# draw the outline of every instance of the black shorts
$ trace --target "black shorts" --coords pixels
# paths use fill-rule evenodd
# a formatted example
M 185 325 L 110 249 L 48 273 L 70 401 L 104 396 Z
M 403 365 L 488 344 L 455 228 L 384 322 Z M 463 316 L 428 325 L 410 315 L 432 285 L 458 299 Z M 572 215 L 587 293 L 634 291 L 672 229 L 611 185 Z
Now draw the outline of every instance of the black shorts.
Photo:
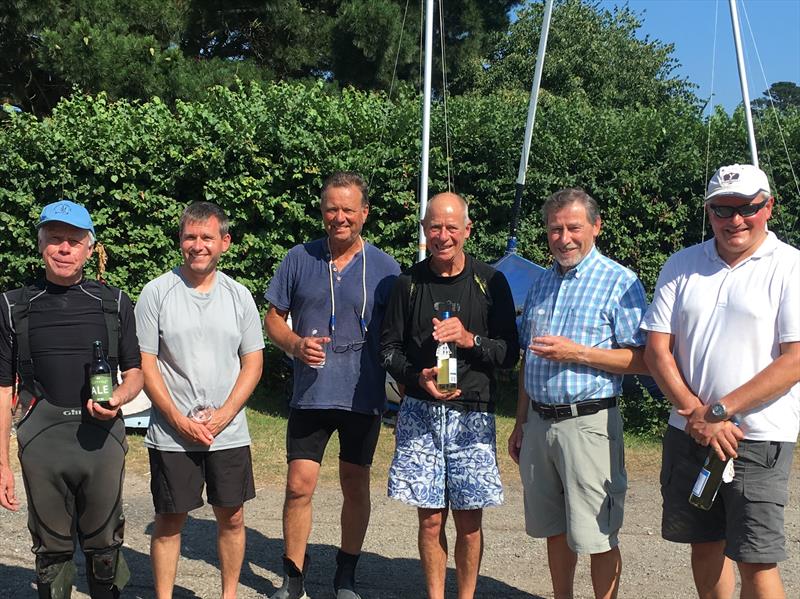
M 333 432 L 338 431 L 340 449 L 339 460 L 361 466 L 371 465 L 380 432 L 380 416 L 376 415 L 358 413 L 336 409 L 297 409 L 291 408 L 287 428 L 287 461 L 298 459 L 309 459 L 321 464 L 325 449 Z
M 171 452 L 149 448 L 149 457 L 151 473 L 151 491 L 156 514 L 186 513 L 204 505 L 202 494 L 205 485 L 208 504 L 219 507 L 236 507 L 255 497 L 255 488 L 252 467 L 250 446 L 244 446 L 217 451 Z
M 734 481 L 721 485 L 717 498 L 708 512 L 690 505 L 688 498 L 710 448 L 699 445 L 687 434 L 669 425 L 664 438 L 661 477 L 661 489 L 663 501 L 662 535 L 666 540 L 684 543 L 698 543 L 726 540 L 725 555 L 737 562 L 750 563 L 775 563 L 786 559 L 784 532 L 784 507 L 788 499 L 788 482 L 794 447 L 794 443 L 744 440 L 739 442 L 738 457 L 734 462 Z

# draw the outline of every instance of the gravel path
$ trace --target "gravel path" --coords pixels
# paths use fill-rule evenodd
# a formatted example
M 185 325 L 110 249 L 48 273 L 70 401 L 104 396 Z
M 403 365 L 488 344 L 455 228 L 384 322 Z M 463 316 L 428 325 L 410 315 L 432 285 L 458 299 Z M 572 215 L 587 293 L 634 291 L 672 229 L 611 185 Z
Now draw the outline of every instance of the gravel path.
M 630 487 L 627 497 L 625 523 L 621 535 L 624 566 L 620 597 L 674 599 L 694 597 L 687 548 L 662 541 L 659 535 L 660 502 L 657 474 L 650 466 L 640 471 L 629 471 Z M 485 512 L 485 552 L 477 596 L 483 598 L 551 597 L 544 542 L 528 538 L 523 531 L 521 490 L 514 472 L 505 472 L 506 505 Z M 359 568 L 359 585 L 364 599 L 424 599 L 423 583 L 416 547 L 416 518 L 414 509 L 386 499 L 383 479 L 374 483 L 372 519 Z M 240 598 L 268 597 L 280 582 L 282 544 L 280 516 L 283 492 L 278 486 L 258 489 L 257 498 L 247 504 L 247 551 L 240 584 Z M 219 595 L 213 515 L 208 507 L 192 512 L 184 533 L 175 597 L 211 599 Z M 128 519 L 125 554 L 134 576 L 123 596 L 152 598 L 148 550 L 153 518 L 147 477 L 128 475 L 125 492 L 125 512 Z M 331 584 L 338 533 L 340 497 L 336 487 L 321 486 L 316 493 L 314 525 L 309 551 L 312 557 L 307 590 L 313 599 L 332 598 Z M 0 534 L 5 541 L 0 566 L 0 597 L 33 597 L 30 584 L 33 579 L 33 558 L 26 523 L 27 513 L 24 508 L 15 514 L 0 509 Z M 791 558 L 781 566 L 789 598 L 800 598 L 800 468 L 796 459 L 786 516 L 787 547 Z M 591 598 L 587 559 L 582 557 L 577 568 L 576 597 Z M 87 598 L 82 562 L 79 558 L 78 599 Z M 455 597 L 455 577 L 451 558 L 448 573 L 448 597 Z M 376 473 L 375 479 L 381 479 L 386 473 Z

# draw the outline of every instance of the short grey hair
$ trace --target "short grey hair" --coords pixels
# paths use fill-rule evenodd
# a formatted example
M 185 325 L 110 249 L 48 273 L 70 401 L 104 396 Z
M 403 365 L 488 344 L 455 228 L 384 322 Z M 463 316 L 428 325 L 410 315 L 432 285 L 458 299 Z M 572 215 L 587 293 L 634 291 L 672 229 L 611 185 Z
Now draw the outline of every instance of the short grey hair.
M 49 223 L 45 223 L 37 228 L 37 244 L 40 246 L 44 245 L 46 240 L 44 238 L 45 230 Z M 85 230 L 89 237 L 89 247 L 93 247 L 96 243 L 96 239 L 94 233 L 90 230 Z
M 206 222 L 209 218 L 214 217 L 218 220 L 220 237 L 223 237 L 229 233 L 230 225 L 229 218 L 219 206 L 213 203 L 205 201 L 197 201 L 188 205 L 184 210 L 180 218 L 179 227 L 179 235 L 182 235 L 184 229 L 187 224 L 191 223 Z
M 584 207 L 586 212 L 587 218 L 590 223 L 596 223 L 600 218 L 600 212 L 596 201 L 586 192 L 579 187 L 561 189 L 547 198 L 541 208 L 541 213 L 545 227 L 547 226 L 550 215 L 559 210 L 576 202 L 581 203 Z

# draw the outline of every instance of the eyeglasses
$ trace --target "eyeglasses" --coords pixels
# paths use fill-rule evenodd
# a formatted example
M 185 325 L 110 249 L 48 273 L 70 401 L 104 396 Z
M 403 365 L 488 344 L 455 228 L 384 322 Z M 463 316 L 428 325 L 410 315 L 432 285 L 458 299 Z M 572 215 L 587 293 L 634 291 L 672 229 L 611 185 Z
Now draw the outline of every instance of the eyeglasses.
M 762 209 L 769 200 L 769 198 L 761 202 L 736 207 L 732 206 L 725 206 L 710 204 L 708 206 L 711 211 L 719 218 L 727 219 L 733 217 L 735 213 L 743 217 L 749 217 L 754 215 Z
M 335 353 L 344 353 L 350 350 L 357 352 L 364 348 L 366 341 L 364 338 L 364 340 L 351 342 L 344 345 L 333 345 L 331 349 Z

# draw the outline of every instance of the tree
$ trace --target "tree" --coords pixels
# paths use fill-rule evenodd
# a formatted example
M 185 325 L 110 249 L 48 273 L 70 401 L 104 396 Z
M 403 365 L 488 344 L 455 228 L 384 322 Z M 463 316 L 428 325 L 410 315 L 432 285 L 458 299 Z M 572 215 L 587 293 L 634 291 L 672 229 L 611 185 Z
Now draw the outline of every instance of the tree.
M 235 86 L 237 79 L 248 81 L 319 79 L 364 89 L 387 89 L 394 77 L 419 85 L 420 5 L 402 0 L 221 0 L 85 0 L 78 2 L 11 0 L 0 4 L 0 95 L 30 111 L 47 114 L 74 86 L 86 93 L 107 92 L 110 98 L 147 99 L 156 95 L 170 103 L 176 99 L 202 99 L 211 85 Z M 509 23 L 508 11 L 520 2 L 516 0 L 452 0 L 445 2 L 444 25 L 448 75 L 453 91 L 468 90 L 476 79 L 493 33 L 504 30 Z M 437 15 L 435 35 L 438 41 L 439 21 Z M 438 67 L 440 53 L 437 48 L 435 60 Z
M 763 97 L 753 100 L 751 104 L 753 108 L 761 110 L 770 108 L 773 104 L 777 110 L 784 110 L 790 107 L 800 108 L 800 86 L 793 82 L 781 81 L 772 84 L 769 89 L 763 92 Z
M 663 106 L 676 96 L 694 102 L 693 84 L 673 76 L 678 61 L 672 56 L 673 46 L 647 37 L 640 39 L 637 35 L 642 18 L 626 6 L 609 11 L 600 8 L 598 3 L 585 0 L 563 0 L 557 4 L 553 12 L 541 88 L 560 97 L 584 96 L 592 105 L 621 108 L 635 106 Z M 526 5 L 507 33 L 497 36 L 494 48 L 488 56 L 479 87 L 485 91 L 501 88 L 528 90 L 532 81 L 543 16 L 543 6 L 539 3 Z

